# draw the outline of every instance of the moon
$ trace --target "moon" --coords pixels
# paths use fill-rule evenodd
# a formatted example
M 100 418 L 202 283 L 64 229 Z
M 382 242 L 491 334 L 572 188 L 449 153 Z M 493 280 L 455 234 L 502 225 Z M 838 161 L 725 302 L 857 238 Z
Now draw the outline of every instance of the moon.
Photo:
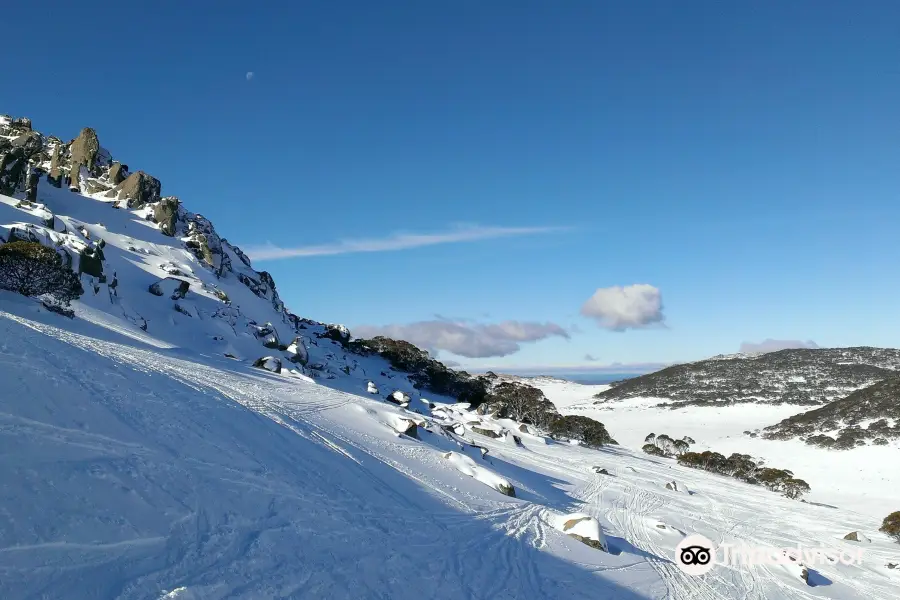
M 252 71 L 248 71 L 245 76 L 247 81 L 248 81 L 252 80 L 254 76 L 254 72 Z

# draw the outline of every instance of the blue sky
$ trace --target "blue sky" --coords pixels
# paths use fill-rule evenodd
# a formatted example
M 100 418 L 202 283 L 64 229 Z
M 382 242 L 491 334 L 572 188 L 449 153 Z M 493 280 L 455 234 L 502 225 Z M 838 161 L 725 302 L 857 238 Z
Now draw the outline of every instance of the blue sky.
M 165 191 L 212 220 L 222 235 L 256 255 L 255 267 L 271 271 L 287 304 L 298 314 L 368 332 L 390 331 L 438 351 L 439 356 L 472 368 L 602 367 L 614 363 L 666 363 L 737 351 L 744 342 L 791 340 L 823 346 L 898 346 L 897 293 L 900 138 L 900 4 L 893 2 L 644 2 L 430 1 L 280 3 L 176 2 L 71 8 L 63 2 L 41 2 L 41 13 L 64 15 L 5 31 L 5 47 L 22 49 L 16 72 L 4 78 L 1 112 L 33 118 L 36 129 L 71 140 L 82 126 L 92 126 L 117 159 L 159 177 Z

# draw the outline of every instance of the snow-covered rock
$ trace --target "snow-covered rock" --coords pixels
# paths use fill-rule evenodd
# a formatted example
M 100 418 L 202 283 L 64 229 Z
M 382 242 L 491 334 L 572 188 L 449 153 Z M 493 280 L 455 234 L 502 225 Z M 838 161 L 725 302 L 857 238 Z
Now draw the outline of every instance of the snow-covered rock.
M 859 531 L 854 531 L 845 535 L 843 538 L 845 540 L 864 543 L 871 543 L 871 539 L 870 539 Z
M 399 390 L 397 390 L 388 395 L 387 400 L 393 403 L 403 407 L 407 407 L 410 402 L 410 396 L 407 394 Z
M 263 369 L 276 373 L 281 373 L 282 369 L 282 361 L 276 357 L 268 356 L 257 359 L 252 365 L 255 367 Z
M 515 497 L 515 490 L 513 486 L 510 482 L 493 471 L 477 464 L 469 457 L 458 452 L 449 452 L 442 455 L 448 462 L 461 473 L 477 480 L 507 496 Z
M 552 515 L 550 520 L 553 527 L 587 545 L 605 552 L 609 552 L 609 548 L 601 527 L 599 521 L 593 516 L 583 513 L 570 513 L 572 514 Z
M 375 395 L 379 394 L 379 391 L 377 387 L 374 382 L 370 381 L 367 384 L 367 393 Z
M 305 366 L 309 360 L 309 353 L 301 337 L 297 335 L 285 351 L 288 355 L 291 362 L 298 363 Z

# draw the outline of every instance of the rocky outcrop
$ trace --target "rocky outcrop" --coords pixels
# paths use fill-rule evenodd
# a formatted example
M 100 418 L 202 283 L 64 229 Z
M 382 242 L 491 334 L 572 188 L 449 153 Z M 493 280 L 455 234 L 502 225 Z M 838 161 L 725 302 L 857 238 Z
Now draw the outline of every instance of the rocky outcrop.
M 154 283 L 149 286 L 149 292 L 157 296 L 164 296 L 168 295 L 172 300 L 177 300 L 185 298 L 189 290 L 190 284 L 186 281 L 172 277 L 168 277 Z
M 0 157 L 0 194 L 7 195 L 11 195 L 15 193 L 23 186 L 28 166 L 27 158 L 21 148 L 12 148 Z
M 307 365 L 309 358 L 308 351 L 300 336 L 294 338 L 291 344 L 287 347 L 286 352 L 291 362 L 303 365 Z
M 158 202 L 160 200 L 161 186 L 159 180 L 149 175 L 142 171 L 137 171 L 129 176 L 112 190 L 106 194 L 108 197 L 127 202 L 127 207 L 133 209 L 140 208 L 147 204 Z
M 116 186 L 125 180 L 127 171 L 127 165 L 123 165 L 116 161 L 110 167 L 108 174 L 108 181 L 111 185 Z
M 96 133 L 93 129 L 88 127 L 81 130 L 80 134 L 71 143 L 69 148 L 71 164 L 71 173 L 76 174 L 73 178 L 73 182 L 77 174 L 78 170 L 82 166 L 86 168 L 89 174 L 97 176 L 97 156 L 100 149 L 99 141 Z
M 276 373 L 281 373 L 282 369 L 282 362 L 278 357 L 267 356 L 256 360 L 251 366 Z
M 179 204 L 178 198 L 173 196 L 161 198 L 154 208 L 153 218 L 159 225 L 160 231 L 165 235 L 172 237 L 175 235 Z
M 52 153 L 51 160 L 50 171 L 48 175 L 48 182 L 55 187 L 59 188 L 61 187 L 64 176 L 62 165 L 63 161 L 62 156 L 62 149 L 60 145 L 55 145 Z
M 277 349 L 281 346 L 277 331 L 271 323 L 267 323 L 261 326 L 255 326 L 254 336 L 261 341 L 264 346 L 271 349 Z
M 43 144 L 43 137 L 38 132 L 30 131 L 13 140 L 11 144 L 13 148 L 20 148 L 26 157 L 30 158 L 41 151 Z
M 94 247 L 88 247 L 79 253 L 79 257 L 78 273 L 88 275 L 99 278 L 103 278 L 102 251 Z
M 25 183 L 25 200 L 29 202 L 36 202 L 37 198 L 38 186 L 40 179 L 44 172 L 41 169 L 30 167 L 26 176 Z M 52 223 L 47 226 L 52 228 Z

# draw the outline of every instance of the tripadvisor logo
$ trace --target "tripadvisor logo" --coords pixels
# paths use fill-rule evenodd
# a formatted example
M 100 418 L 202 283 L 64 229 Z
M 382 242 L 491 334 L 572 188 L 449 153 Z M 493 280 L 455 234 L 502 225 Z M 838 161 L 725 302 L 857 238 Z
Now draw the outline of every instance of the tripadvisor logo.
M 711 541 L 703 536 L 694 534 L 683 539 L 676 547 L 676 563 L 681 570 L 690 575 L 698 576 L 706 573 L 712 569 L 716 562 L 715 547 Z
M 827 564 L 861 565 L 863 549 L 858 547 L 854 552 L 849 552 L 822 547 L 803 547 L 799 545 L 783 548 L 768 546 L 749 546 L 745 544 L 722 543 L 718 547 L 706 537 L 693 534 L 683 539 L 675 548 L 675 563 L 684 572 L 690 575 L 697 576 L 707 573 L 717 564 L 732 566 L 770 564 L 793 564 L 803 566 Z

